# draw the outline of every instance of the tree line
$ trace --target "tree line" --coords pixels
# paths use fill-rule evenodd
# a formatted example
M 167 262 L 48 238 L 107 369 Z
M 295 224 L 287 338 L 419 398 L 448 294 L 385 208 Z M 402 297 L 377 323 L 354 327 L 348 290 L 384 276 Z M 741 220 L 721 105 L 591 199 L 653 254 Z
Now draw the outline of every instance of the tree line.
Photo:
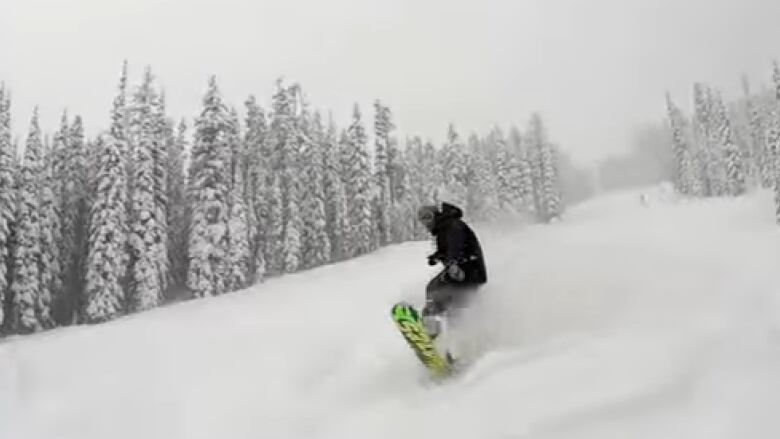
M 171 299 L 172 292 L 185 289 L 189 298 L 226 294 L 269 278 L 363 255 L 386 245 L 429 237 L 414 217 L 419 205 L 448 201 L 462 207 L 472 221 L 487 221 L 509 213 L 547 223 L 560 217 L 563 211 L 560 162 L 569 163 L 558 147 L 551 142 L 541 116 L 532 114 L 524 132 L 513 126 L 506 132 L 497 127 L 482 137 L 474 133 L 465 138 L 450 124 L 444 143 L 438 147 L 418 136 L 406 137 L 400 146 L 391 110 L 378 99 L 373 106 L 372 131 L 357 103 L 346 126 L 339 128 L 331 116 L 313 108 L 300 85 L 278 81 L 267 109 L 252 95 L 245 100 L 242 117 L 224 101 L 214 76 L 208 82 L 200 113 L 188 124 L 187 120 L 175 121 L 167 115 L 165 94 L 148 67 L 138 84 L 130 88 L 125 62 L 110 112 L 110 126 L 94 138 L 86 138 L 82 117 L 63 112 L 58 129 L 44 136 L 35 108 L 23 146 L 11 139 L 11 91 L 0 84 L 0 320 L 3 334 L 25 334 L 64 325 L 104 322 L 125 314 L 151 309 Z

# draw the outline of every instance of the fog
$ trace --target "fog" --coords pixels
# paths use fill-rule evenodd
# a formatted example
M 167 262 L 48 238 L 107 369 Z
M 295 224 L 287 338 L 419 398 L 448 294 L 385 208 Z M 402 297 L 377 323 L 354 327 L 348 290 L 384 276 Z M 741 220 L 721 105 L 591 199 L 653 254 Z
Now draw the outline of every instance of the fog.
M 694 80 L 722 87 L 727 95 L 739 93 L 739 78 L 744 72 L 755 82 L 768 81 L 772 58 L 779 56 L 780 29 L 775 22 L 780 13 L 780 3 L 772 0 L 598 0 L 590 1 L 560 0 L 392 0 L 277 1 L 273 0 L 112 0 L 3 0 L 0 16 L 0 77 L 13 91 L 14 133 L 23 137 L 32 107 L 39 104 L 44 128 L 53 131 L 63 107 L 83 116 L 89 133 L 105 127 L 122 61 L 128 59 L 135 82 L 145 65 L 150 65 L 167 94 L 169 113 L 179 118 L 196 115 L 209 74 L 216 74 L 227 99 L 239 109 L 250 92 L 267 104 L 277 76 L 300 82 L 314 106 L 332 111 L 338 122 L 346 121 L 354 101 L 360 103 L 368 114 L 370 102 L 379 97 L 393 110 L 399 134 L 418 134 L 440 143 L 451 121 L 463 132 L 486 132 L 493 124 L 525 126 L 531 111 L 541 111 L 554 141 L 581 164 L 629 149 L 639 127 L 664 117 L 664 92 L 669 91 L 685 106 Z

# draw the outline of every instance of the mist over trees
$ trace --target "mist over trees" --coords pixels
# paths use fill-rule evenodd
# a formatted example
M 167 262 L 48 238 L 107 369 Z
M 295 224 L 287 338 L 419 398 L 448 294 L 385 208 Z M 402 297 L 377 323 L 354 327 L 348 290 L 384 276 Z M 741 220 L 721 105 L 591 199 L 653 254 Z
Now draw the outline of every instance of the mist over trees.
M 526 222 L 549 222 L 561 219 L 566 205 L 593 195 L 592 174 L 576 167 L 553 141 L 540 114 L 531 115 L 522 127 L 494 128 L 485 134 L 463 133 L 450 123 L 441 146 L 413 134 L 399 139 L 391 108 L 378 99 L 370 109 L 354 105 L 351 118 L 340 127 L 327 111 L 312 106 L 301 84 L 278 82 L 267 104 L 250 95 L 238 110 L 224 99 L 215 76 L 206 82 L 199 113 L 186 120 L 174 120 L 166 113 L 165 94 L 149 67 L 137 83 L 128 78 L 126 62 L 122 67 L 113 101 L 107 98 L 106 129 L 93 138 L 86 137 L 82 117 L 65 112 L 50 136 L 38 123 L 38 108 L 31 116 L 20 155 L 11 134 L 11 92 L 0 84 L 0 320 L 4 334 L 28 333 L 63 325 L 104 322 L 129 313 L 144 311 L 180 297 L 193 298 L 225 294 L 271 278 L 362 255 L 386 245 L 430 237 L 414 217 L 419 206 L 450 201 L 464 210 L 467 221 L 486 222 L 508 215 Z
M 662 120 L 656 123 L 649 123 L 639 127 L 635 130 L 628 151 L 622 154 L 613 155 L 601 161 L 597 167 L 599 190 L 608 190 L 633 187 L 645 186 L 672 180 L 672 153 L 670 132 Z

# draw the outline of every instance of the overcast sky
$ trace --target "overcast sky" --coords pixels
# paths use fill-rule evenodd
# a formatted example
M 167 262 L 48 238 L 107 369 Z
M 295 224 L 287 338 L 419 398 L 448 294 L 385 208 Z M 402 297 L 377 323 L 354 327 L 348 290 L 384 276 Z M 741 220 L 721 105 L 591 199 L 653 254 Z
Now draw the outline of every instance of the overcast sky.
M 391 107 L 401 134 L 416 133 L 440 142 L 450 121 L 454 122 L 464 136 L 473 130 L 485 132 L 494 124 L 524 126 L 532 110 L 542 112 L 554 140 L 581 161 L 589 161 L 625 147 L 635 126 L 664 117 L 664 91 L 669 90 L 682 105 L 688 102 L 692 81 L 701 80 L 723 88 L 729 96 L 739 92 L 740 77 L 743 72 L 756 82 L 768 82 L 772 59 L 780 56 L 780 0 L 309 0 L 0 0 L 0 79 L 12 88 L 15 132 L 25 133 L 32 107 L 39 104 L 45 130 L 55 130 L 62 107 L 84 116 L 89 133 L 108 126 L 110 109 L 122 60 L 128 58 L 134 83 L 148 63 L 166 90 L 170 113 L 176 117 L 196 115 L 208 76 L 214 73 L 227 100 L 243 112 L 243 102 L 250 92 L 268 104 L 277 76 L 299 81 L 315 106 L 333 110 L 339 124 L 346 124 L 353 102 L 358 101 L 370 121 L 372 100 L 379 97 Z

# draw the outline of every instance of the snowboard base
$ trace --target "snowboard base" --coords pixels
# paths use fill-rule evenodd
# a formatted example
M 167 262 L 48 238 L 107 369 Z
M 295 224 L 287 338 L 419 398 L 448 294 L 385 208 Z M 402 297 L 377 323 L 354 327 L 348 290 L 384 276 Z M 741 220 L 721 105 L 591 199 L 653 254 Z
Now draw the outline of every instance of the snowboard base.
M 410 346 L 417 357 L 426 368 L 431 372 L 434 377 L 440 378 L 448 376 L 453 373 L 453 366 L 450 360 L 437 349 L 433 340 L 428 333 L 417 310 L 410 304 L 406 302 L 399 302 L 393 306 L 391 314 L 394 321 L 399 331 Z

